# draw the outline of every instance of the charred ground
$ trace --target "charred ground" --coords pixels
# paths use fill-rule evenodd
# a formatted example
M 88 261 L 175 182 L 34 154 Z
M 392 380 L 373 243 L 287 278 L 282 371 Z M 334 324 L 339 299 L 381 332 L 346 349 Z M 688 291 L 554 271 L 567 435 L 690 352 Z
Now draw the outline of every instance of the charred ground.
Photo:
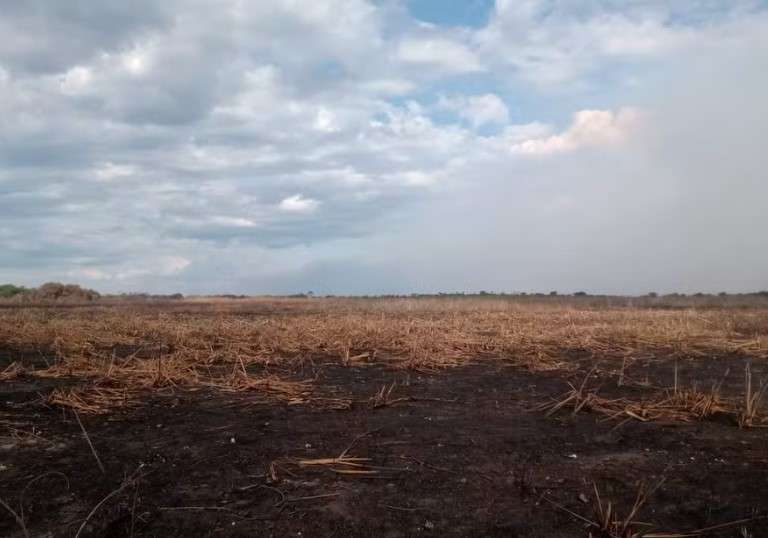
M 668 536 L 698 530 L 697 536 L 767 536 L 768 442 L 762 406 L 745 422 L 748 364 L 754 396 L 768 370 L 768 313 L 762 309 L 661 311 L 628 307 L 579 309 L 569 305 L 522 306 L 511 302 L 370 301 L 366 303 L 297 300 L 233 305 L 225 302 L 148 307 L 24 308 L 3 310 L 0 358 L 0 500 L 0 534 L 11 536 L 303 536 L 626 536 L 645 531 Z M 621 529 L 643 484 L 652 491 L 626 531 Z M 604 525 L 595 509 L 612 501 L 618 513 Z

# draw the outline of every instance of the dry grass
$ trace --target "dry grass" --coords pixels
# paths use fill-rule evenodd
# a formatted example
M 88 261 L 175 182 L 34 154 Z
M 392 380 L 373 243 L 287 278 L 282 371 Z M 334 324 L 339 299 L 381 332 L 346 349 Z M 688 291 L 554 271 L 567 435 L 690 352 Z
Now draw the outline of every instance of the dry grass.
M 706 361 L 714 357 L 727 357 L 758 364 L 768 358 L 768 310 L 691 309 L 666 310 L 604 305 L 595 307 L 554 302 L 520 303 L 509 300 L 318 300 L 288 299 L 265 301 L 180 302 L 156 308 L 144 305 L 0 309 L 0 361 L 0 380 L 11 382 L 22 377 L 45 378 L 60 386 L 47 395 L 49 404 L 71 409 L 81 415 L 102 413 L 140 403 L 145 393 L 172 394 L 178 391 L 212 391 L 245 395 L 240 401 L 271 402 L 346 410 L 352 403 L 351 397 L 321 392 L 311 373 L 330 363 L 344 368 L 373 363 L 390 367 L 433 372 L 485 360 L 498 360 L 533 371 L 560 369 L 570 376 L 588 364 L 597 364 L 582 381 L 573 383 L 566 394 L 539 407 L 547 413 L 590 411 L 618 424 L 630 421 L 694 421 L 725 414 L 744 428 L 766 424 L 762 407 L 768 385 L 754 381 L 752 367 L 746 368 L 743 395 L 724 394 L 722 381 L 704 390 L 676 382 L 671 390 L 645 388 L 643 400 L 605 397 L 590 384 L 593 374 L 617 373 L 621 387 L 633 371 L 632 363 L 685 359 Z M 267 473 L 272 482 L 284 475 L 324 472 L 350 479 L 384 478 L 410 469 L 385 467 L 375 455 L 352 449 L 359 437 L 340 454 L 315 458 L 287 457 L 274 461 Z M 638 515 L 651 493 L 643 486 L 631 508 L 619 512 L 595 490 L 595 515 L 582 520 L 593 538 L 675 537 L 694 536 L 752 521 L 746 520 L 680 534 L 645 533 Z M 401 393 L 393 382 L 363 396 L 373 409 L 430 399 Z M 123 490 L 116 490 L 96 506 L 89 517 Z M 175 507 L 182 511 L 209 507 Z
M 67 389 L 56 388 L 47 397 L 47 403 L 60 406 L 78 412 L 86 414 L 101 414 L 115 407 L 126 406 L 136 402 L 132 392 L 130 398 L 128 388 L 119 389 L 93 385 Z
M 725 413 L 729 412 L 729 406 L 727 401 L 723 398 L 719 386 L 715 384 L 710 391 L 702 391 L 695 387 L 687 388 L 676 392 L 672 394 L 666 399 L 665 404 L 672 409 L 678 409 L 698 419 L 702 419 L 710 417 L 720 413 Z
M 0 381 L 5 381 L 15 379 L 21 376 L 25 373 L 25 369 L 18 361 L 14 361 L 1 371 L 0 372 Z
M 675 385 L 673 390 L 663 391 L 641 401 L 635 401 L 625 398 L 606 399 L 598 395 L 598 389 L 590 389 L 588 385 L 596 367 L 589 372 L 579 386 L 569 383 L 570 390 L 557 399 L 542 404 L 536 408 L 550 416 L 564 409 L 571 409 L 574 416 L 581 411 L 590 411 L 604 416 L 606 420 L 624 419 L 619 425 L 631 420 L 643 421 L 684 422 L 705 419 L 719 414 L 728 415 L 735 418 L 741 428 L 761 426 L 764 418 L 760 412 L 760 404 L 768 389 L 768 383 L 764 380 L 755 392 L 752 387 L 751 365 L 747 363 L 745 369 L 744 404 L 737 398 L 727 398 L 722 395 L 721 389 L 725 376 L 708 391 L 702 391 L 695 386 L 684 388 L 678 387 L 677 368 L 675 370 Z
M 346 455 L 342 455 L 338 457 L 332 458 L 303 459 L 296 462 L 300 467 L 326 467 L 335 473 L 340 474 L 364 476 L 369 476 L 378 474 L 377 470 L 370 467 L 371 458 L 365 458 L 351 457 Z
M 744 525 L 752 524 L 766 519 L 767 516 L 757 516 L 728 522 L 694 530 L 681 532 L 664 532 L 652 531 L 653 525 L 638 520 L 641 511 L 649 502 L 654 494 L 666 482 L 666 478 L 662 478 L 651 487 L 644 481 L 640 482 L 633 504 L 624 516 L 620 515 L 613 501 L 603 498 L 596 484 L 593 484 L 594 491 L 593 508 L 594 514 L 592 518 L 583 516 L 545 497 L 542 498 L 558 509 L 568 514 L 586 525 L 587 538 L 700 538 L 736 528 L 740 529 L 741 536 L 750 537 L 749 531 Z
M 747 363 L 745 370 L 745 376 L 744 405 L 739 417 L 738 422 L 741 427 L 751 427 L 756 425 L 759 420 L 760 407 L 763 399 L 768 389 L 768 380 L 762 380 L 756 390 L 753 389 L 753 385 L 751 364 Z
M 626 516 L 620 517 L 610 499 L 604 502 L 596 485 L 594 485 L 595 499 L 595 520 L 592 524 L 589 534 L 590 538 L 640 538 L 647 533 L 648 524 L 637 521 L 640 511 L 654 492 L 664 483 L 662 479 L 656 486 L 650 488 L 642 481 L 640 485 L 634 503 Z
M 0 310 L 0 350 L 21 354 L 35 353 L 48 358 L 50 365 L 36 369 L 11 365 L 0 373 L 0 380 L 22 375 L 81 379 L 80 386 L 55 392 L 49 401 L 88 413 L 133 403 L 141 391 L 199 390 L 248 391 L 291 403 L 323 402 L 309 381 L 294 381 L 290 375 L 277 376 L 275 370 L 288 373 L 298 366 L 331 361 L 345 366 L 374 362 L 394 367 L 431 372 L 491 357 L 533 370 L 577 369 L 577 358 L 625 362 L 645 358 L 699 358 L 732 355 L 760 360 L 768 357 L 768 310 L 662 310 L 604 306 L 597 308 L 550 301 L 525 302 L 503 299 L 348 299 L 274 299 L 241 301 L 182 302 L 156 307 L 144 305 L 100 306 L 77 308 L 21 308 Z M 716 412 L 719 404 L 714 395 L 678 394 L 664 405 L 675 408 L 690 406 L 693 415 Z M 576 405 L 598 407 L 606 404 L 590 393 Z M 639 416 L 655 413 L 653 409 L 628 409 Z M 755 408 L 764 392 L 753 392 Z
M 354 457 L 349 455 L 350 452 L 360 440 L 375 431 L 368 431 L 354 438 L 350 444 L 337 456 L 321 458 L 282 458 L 271 463 L 267 475 L 268 481 L 272 483 L 280 481 L 282 474 L 296 475 L 288 469 L 321 469 L 353 478 L 367 478 L 379 476 L 383 473 L 388 476 L 393 473 L 407 470 L 407 469 L 387 467 L 375 465 L 370 457 Z
M 603 500 L 596 484 L 593 484 L 594 490 L 593 508 L 594 514 L 592 518 L 585 517 L 562 506 L 545 497 L 543 498 L 555 507 L 569 514 L 578 520 L 586 524 L 588 538 L 638 538 L 649 537 L 660 538 L 661 535 L 655 535 L 647 534 L 651 525 L 637 520 L 640 512 L 656 490 L 662 486 L 665 480 L 663 478 L 654 486 L 649 488 L 645 482 L 640 483 L 633 505 L 625 516 L 621 517 L 612 500 Z
M 373 409 L 375 409 L 392 406 L 398 403 L 410 401 L 413 399 L 407 396 L 403 397 L 394 397 L 393 393 L 396 386 L 394 382 L 388 386 L 386 385 L 382 386 L 380 390 L 369 399 L 370 405 Z

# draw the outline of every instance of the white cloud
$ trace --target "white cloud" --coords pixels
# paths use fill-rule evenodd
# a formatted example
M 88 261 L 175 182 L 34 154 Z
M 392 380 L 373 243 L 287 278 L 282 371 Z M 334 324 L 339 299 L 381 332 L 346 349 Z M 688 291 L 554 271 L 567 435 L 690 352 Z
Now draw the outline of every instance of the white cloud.
M 337 132 L 340 130 L 334 113 L 326 108 L 322 107 L 317 110 L 313 124 L 314 129 L 322 132 L 329 133 Z
M 525 124 L 508 125 L 504 128 L 502 133 L 499 138 L 505 142 L 515 144 L 527 140 L 541 138 L 551 135 L 553 130 L 552 126 L 541 122 L 532 122 Z
M 163 256 L 155 258 L 150 258 L 141 263 L 132 262 L 116 266 L 108 265 L 98 267 L 94 266 L 78 268 L 68 271 L 67 275 L 72 278 L 82 279 L 99 282 L 104 281 L 125 281 L 138 278 L 145 278 L 149 276 L 166 277 L 178 275 L 190 266 L 192 261 L 182 256 Z
M 103 280 L 109 280 L 113 278 L 113 275 L 101 269 L 97 268 L 81 268 L 83 269 L 72 270 L 68 272 L 68 276 L 72 278 L 84 278 L 88 280 L 100 281 Z
M 305 214 L 314 212 L 319 207 L 320 203 L 319 201 L 309 198 L 305 198 L 300 193 L 295 195 L 291 196 L 284 199 L 280 202 L 279 207 L 282 211 L 293 213 L 300 213 Z
M 374 180 L 368 176 L 351 167 L 348 166 L 343 168 L 333 168 L 325 170 L 312 170 L 304 171 L 300 177 L 308 183 L 325 185 L 331 182 L 334 182 L 345 186 L 354 187 L 371 184 Z
M 151 67 L 151 57 L 148 50 L 135 49 L 121 55 L 120 62 L 123 68 L 129 73 L 134 76 L 140 76 L 148 72 Z
M 181 256 L 167 256 L 159 259 L 159 272 L 163 275 L 172 275 L 180 273 L 191 265 L 191 260 Z
M 505 125 L 509 120 L 509 111 L 503 100 L 495 94 L 489 93 L 481 95 L 442 97 L 439 101 L 438 106 L 456 112 L 461 118 L 466 120 L 475 128 L 490 124 Z
M 78 66 L 70 69 L 65 73 L 61 79 L 60 84 L 62 92 L 69 95 L 75 95 L 87 92 L 93 80 L 93 74 L 90 68 L 82 66 Z
M 435 184 L 438 180 L 437 174 L 418 170 L 409 170 L 390 176 L 395 181 L 406 185 L 415 186 L 427 186 Z
M 448 72 L 458 73 L 483 71 L 484 69 L 478 57 L 464 44 L 444 38 L 407 38 L 400 43 L 398 49 L 398 59 L 404 62 L 409 63 L 435 67 Z
M 639 128 L 641 114 L 636 108 L 623 108 L 616 112 L 604 110 L 583 110 L 574 114 L 572 123 L 563 133 L 542 138 L 533 138 L 515 143 L 511 148 L 513 152 L 531 155 L 544 155 L 556 153 L 573 151 L 583 147 L 614 145 L 626 141 L 629 136 Z
M 373 93 L 394 96 L 405 95 L 415 90 L 417 86 L 412 82 L 406 79 L 394 79 L 377 79 L 364 83 L 363 87 L 368 91 Z
M 648 1 L 617 3 L 588 0 L 560 3 L 537 0 L 498 0 L 487 27 L 476 32 L 475 39 L 483 56 L 490 64 L 514 69 L 514 76 L 543 87 L 558 89 L 564 84 L 579 82 L 600 71 L 608 64 L 619 61 L 627 63 L 674 53 L 695 43 L 700 32 L 693 24 L 675 23 L 675 19 L 690 18 L 690 12 L 707 12 L 706 23 L 729 18 L 730 13 L 739 13 L 740 2 L 734 2 L 730 9 L 706 11 L 705 2 L 694 2 L 689 5 Z
M 112 162 L 104 162 L 95 169 L 95 174 L 98 179 L 102 181 L 111 181 L 120 178 L 129 177 L 137 173 L 137 169 L 135 166 L 126 164 L 116 164 Z
M 253 228 L 257 226 L 257 224 L 254 220 L 246 218 L 241 217 L 219 216 L 215 216 L 210 219 L 210 223 L 215 225 L 228 226 L 239 228 Z

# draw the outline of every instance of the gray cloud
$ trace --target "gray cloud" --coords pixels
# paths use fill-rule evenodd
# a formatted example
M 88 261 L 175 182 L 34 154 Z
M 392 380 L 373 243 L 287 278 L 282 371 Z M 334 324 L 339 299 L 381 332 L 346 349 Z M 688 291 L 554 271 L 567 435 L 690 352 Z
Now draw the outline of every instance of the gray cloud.
M 602 148 L 519 162 L 511 166 L 493 159 L 468 163 L 469 169 L 456 172 L 461 176 L 474 173 L 485 179 L 435 202 L 424 219 L 410 225 L 421 232 L 408 253 L 424 284 L 435 289 L 477 289 L 479 280 L 488 288 L 507 290 L 576 290 L 643 293 L 649 291 L 748 291 L 767 287 L 768 239 L 763 231 L 768 228 L 768 183 L 764 182 L 768 158 L 762 149 L 762 133 L 768 123 L 768 105 L 758 97 L 768 91 L 768 75 L 759 67 L 765 60 L 768 49 L 760 24 L 741 26 L 739 38 L 713 45 L 699 62 L 694 56 L 676 57 L 673 76 L 665 79 L 669 91 L 659 92 L 647 101 L 647 123 L 629 144 L 608 151 Z M 431 244 L 428 255 L 420 253 L 418 245 Z
M 0 43 L 0 64 L 22 73 L 57 73 L 79 63 L 87 63 L 99 53 L 113 51 L 129 45 L 148 31 L 169 26 L 172 22 L 172 12 L 167 9 L 168 4 L 142 0 L 128 3 L 117 0 L 106 0 L 95 3 L 82 0 L 55 2 L 43 0 L 31 0 L 22 2 L 3 0 L 0 4 L 0 33 L 4 36 Z
M 0 278 L 31 285 L 48 278 L 79 280 L 105 290 L 145 289 L 160 292 L 293 292 L 351 293 L 465 289 L 629 291 L 768 288 L 765 230 L 766 165 L 761 136 L 766 126 L 766 14 L 750 1 L 737 4 L 693 3 L 678 13 L 662 2 L 545 2 L 500 2 L 487 27 L 475 30 L 418 25 L 398 2 L 373 4 L 360 0 L 244 4 L 223 0 L 156 3 L 5 2 L 0 23 L 0 116 Z M 497 105 L 491 134 L 477 122 L 460 120 L 479 96 Z M 439 95 L 449 95 L 460 109 L 451 120 L 440 116 Z M 522 115 L 544 120 L 522 126 L 503 122 Z M 602 109 L 570 119 L 551 112 Z M 521 113 L 520 102 L 544 103 Z M 632 105 L 639 107 L 641 122 L 633 121 Z

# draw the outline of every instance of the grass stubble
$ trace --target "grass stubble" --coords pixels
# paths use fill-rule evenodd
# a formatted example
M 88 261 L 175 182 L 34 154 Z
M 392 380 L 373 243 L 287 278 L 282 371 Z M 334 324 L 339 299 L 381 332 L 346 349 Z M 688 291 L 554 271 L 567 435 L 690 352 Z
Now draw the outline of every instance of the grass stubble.
M 305 367 L 318 369 L 329 363 L 347 367 L 376 363 L 393 368 L 434 373 L 476 361 L 497 360 L 534 371 L 560 370 L 575 373 L 586 363 L 592 365 L 580 383 L 570 383 L 568 392 L 536 407 L 550 416 L 569 409 L 573 415 L 587 410 L 621 426 L 629 421 L 690 422 L 724 414 L 742 429 L 766 426 L 762 405 L 768 390 L 768 381 L 754 379 L 752 362 L 768 359 L 768 309 L 656 309 L 628 307 L 581 307 L 569 303 L 522 304 L 509 300 L 420 300 L 402 299 L 355 301 L 310 299 L 290 301 L 267 299 L 248 301 L 193 302 L 166 310 L 143 305 L 79 308 L 26 307 L 0 310 L 0 349 L 11 356 L 34 357 L 36 361 L 14 360 L 0 370 L 0 381 L 30 378 L 61 380 L 63 384 L 47 394 L 46 404 L 72 410 L 103 473 L 103 467 L 78 414 L 105 414 L 117 408 L 138 405 L 143 394 L 206 390 L 253 395 L 254 401 L 316 406 L 328 409 L 348 409 L 353 403 L 351 396 L 321 393 L 312 379 L 298 379 L 294 373 Z M 680 386 L 676 365 L 673 385 L 642 399 L 602 397 L 589 381 L 598 370 L 615 374 L 619 388 L 625 384 L 627 366 L 638 360 L 703 360 L 713 357 L 732 357 L 744 362 L 744 393 L 738 397 L 723 395 L 721 380 L 706 390 Z M 718 528 L 680 533 L 649 533 L 636 517 L 662 482 L 651 488 L 641 485 L 635 502 L 625 517 L 619 517 L 613 503 L 604 500 L 594 486 L 594 514 L 590 519 L 555 504 L 585 524 L 589 538 L 670 538 L 703 535 Z M 270 473 L 274 481 L 283 470 L 326 469 L 338 475 L 363 478 L 403 470 L 376 466 L 370 459 L 348 455 L 356 440 L 338 456 L 312 459 L 286 459 L 273 462 Z M 396 384 L 382 387 L 366 402 L 373 410 L 413 400 L 409 396 L 395 396 Z M 78 531 L 78 536 L 101 505 L 141 479 L 135 473 L 91 512 Z M 0 505 L 17 521 L 24 535 L 29 535 L 22 514 L 0 498 Z M 722 525 L 726 529 L 746 521 Z
M 205 389 L 254 393 L 293 404 L 313 402 L 312 380 L 288 379 L 297 366 L 332 361 L 347 366 L 375 363 L 423 372 L 435 372 L 491 357 L 535 371 L 578 369 L 577 357 L 622 364 L 622 377 L 626 363 L 644 359 L 702 358 L 725 355 L 756 359 L 768 358 L 768 310 L 663 310 L 624 308 L 578 310 L 572 306 L 518 304 L 513 301 L 474 300 L 442 301 L 396 299 L 364 303 L 315 299 L 296 302 L 288 313 L 249 313 L 242 302 L 212 304 L 206 309 L 196 302 L 192 310 L 169 311 L 144 307 L 97 307 L 86 309 L 25 308 L 0 310 L 0 345 L 5 352 L 41 356 L 47 364 L 30 368 L 16 360 L 0 371 L 0 379 L 8 380 L 23 376 L 58 378 L 78 381 L 54 391 L 49 402 L 89 414 L 109 411 L 110 407 L 133 405 L 139 392 Z M 743 425 L 755 424 L 756 410 L 767 389 L 761 384 L 747 399 Z

